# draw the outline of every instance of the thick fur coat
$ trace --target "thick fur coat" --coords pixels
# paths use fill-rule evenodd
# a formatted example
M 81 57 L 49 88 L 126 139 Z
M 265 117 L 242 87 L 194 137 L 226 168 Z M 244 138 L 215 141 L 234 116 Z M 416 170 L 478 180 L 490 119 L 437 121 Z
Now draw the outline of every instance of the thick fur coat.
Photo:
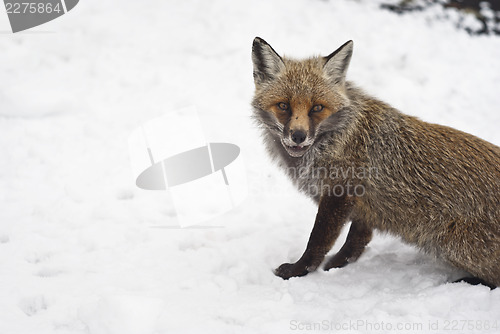
M 388 232 L 495 286 L 500 286 L 500 148 L 475 136 L 445 126 L 427 123 L 402 113 L 389 105 L 366 94 L 345 79 L 354 44 L 351 40 L 327 57 L 315 57 L 304 60 L 296 60 L 280 57 L 263 39 L 255 38 L 253 45 L 254 78 L 256 89 L 252 104 L 256 121 L 262 129 L 266 147 L 271 156 L 282 167 L 299 189 L 309 195 L 318 205 L 318 215 L 305 253 L 296 263 L 280 265 L 275 274 L 284 278 L 305 275 L 319 266 L 346 223 L 353 221 L 346 242 L 338 254 L 329 259 L 323 268 L 341 267 L 358 258 L 371 238 L 374 229 Z

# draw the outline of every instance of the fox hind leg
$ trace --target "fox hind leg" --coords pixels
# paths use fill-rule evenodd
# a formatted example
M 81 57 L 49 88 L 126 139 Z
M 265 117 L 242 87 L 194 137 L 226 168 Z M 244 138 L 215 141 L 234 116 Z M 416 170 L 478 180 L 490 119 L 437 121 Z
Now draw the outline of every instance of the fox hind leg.
M 496 289 L 496 286 L 479 278 L 475 277 L 464 277 L 453 282 L 455 283 L 464 282 L 473 285 L 483 285 L 490 288 L 490 290 Z
M 345 266 L 350 263 L 355 262 L 362 254 L 367 244 L 371 241 L 373 232 L 371 228 L 368 227 L 363 223 L 359 221 L 352 221 L 350 229 L 346 241 L 338 253 L 333 256 L 329 259 L 324 267 L 326 271 L 332 268 L 340 268 Z

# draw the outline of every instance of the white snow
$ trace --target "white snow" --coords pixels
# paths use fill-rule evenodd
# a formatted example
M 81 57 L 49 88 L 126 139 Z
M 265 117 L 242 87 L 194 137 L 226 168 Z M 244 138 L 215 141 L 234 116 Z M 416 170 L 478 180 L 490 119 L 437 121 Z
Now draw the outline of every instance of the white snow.
M 291 56 L 326 55 L 351 38 L 354 42 L 354 54 L 347 78 L 408 114 L 464 130 L 499 145 L 500 38 L 491 36 L 471 37 L 450 23 L 433 20 L 424 12 L 400 16 L 377 8 L 378 1 L 317 0 L 273 1 L 98 1 L 85 0 L 61 18 L 23 33 L 11 34 L 6 14 L 0 10 L 0 263 L 0 333 L 278 333 L 324 331 L 358 333 L 378 332 L 431 333 L 500 333 L 500 289 L 447 283 L 463 275 L 394 238 L 378 234 L 358 262 L 342 268 L 283 281 L 271 272 L 283 262 L 296 261 L 304 249 L 316 214 L 314 204 L 296 191 L 267 157 L 258 132 L 250 119 L 253 84 L 250 51 L 254 36 L 265 38 L 277 51 Z M 197 106 L 209 142 L 233 142 L 241 147 L 248 175 L 250 194 L 242 206 L 210 222 L 215 227 L 179 229 L 168 193 L 136 189 L 130 170 L 127 141 L 130 132 L 145 121 L 191 104 Z M 178 124 L 178 132 L 189 131 L 189 124 Z M 332 252 L 339 249 L 343 240 L 339 239 Z

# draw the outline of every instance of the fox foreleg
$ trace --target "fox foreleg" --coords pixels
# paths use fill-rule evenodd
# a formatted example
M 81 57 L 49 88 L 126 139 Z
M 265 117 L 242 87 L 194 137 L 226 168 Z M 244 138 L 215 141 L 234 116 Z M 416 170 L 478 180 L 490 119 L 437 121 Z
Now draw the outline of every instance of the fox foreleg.
M 346 195 L 342 197 L 323 195 L 320 201 L 317 216 L 305 251 L 301 258 L 295 263 L 284 263 L 275 270 L 275 274 L 283 279 L 287 279 L 291 277 L 302 276 L 316 270 L 323 260 L 325 256 L 331 248 L 338 237 L 342 228 L 348 221 L 356 198 Z

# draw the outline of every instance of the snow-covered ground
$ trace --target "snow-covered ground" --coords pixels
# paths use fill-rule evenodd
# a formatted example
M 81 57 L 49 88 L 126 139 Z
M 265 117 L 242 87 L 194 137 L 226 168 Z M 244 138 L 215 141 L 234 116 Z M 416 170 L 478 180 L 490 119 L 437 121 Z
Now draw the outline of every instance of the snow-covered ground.
M 488 36 L 471 37 L 448 22 L 433 21 L 429 12 L 400 16 L 377 8 L 377 1 L 318 0 L 236 1 L 100 1 L 84 0 L 65 16 L 24 33 L 12 34 L 4 10 L 0 14 L 0 333 L 120 333 L 277 333 L 322 331 L 358 333 L 378 332 L 421 333 L 500 333 L 500 289 L 447 283 L 461 274 L 389 236 L 377 235 L 356 265 L 284 281 L 274 276 L 272 270 L 283 262 L 296 261 L 304 249 L 314 220 L 315 205 L 293 189 L 286 178 L 268 160 L 257 130 L 250 119 L 253 84 L 250 51 L 254 36 L 265 38 L 278 52 L 297 57 L 329 53 L 350 38 L 356 44 L 348 77 L 372 94 L 421 119 L 447 124 L 500 145 L 500 38 Z M 167 193 L 136 189 L 130 170 L 127 137 L 141 122 L 192 104 L 198 107 L 208 141 L 232 142 L 241 146 L 251 190 L 242 206 L 209 222 L 219 228 L 178 229 L 172 202 Z M 189 131 L 189 124 L 177 124 L 178 133 Z

